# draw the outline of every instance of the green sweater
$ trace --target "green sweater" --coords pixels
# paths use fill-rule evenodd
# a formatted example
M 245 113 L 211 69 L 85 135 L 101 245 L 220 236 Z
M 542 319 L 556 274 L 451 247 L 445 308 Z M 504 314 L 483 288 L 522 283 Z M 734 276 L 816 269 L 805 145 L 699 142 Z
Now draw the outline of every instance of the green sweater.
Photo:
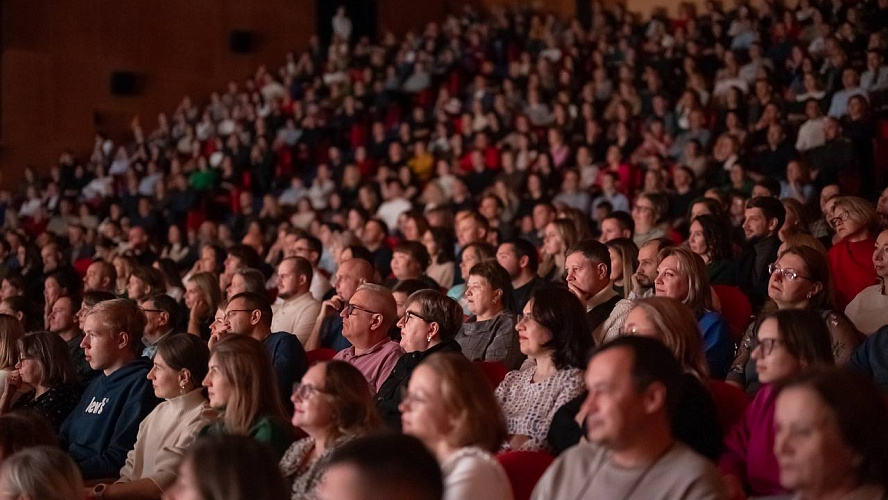
M 260 416 L 250 428 L 246 435 L 261 443 L 267 444 L 275 453 L 279 460 L 282 457 L 294 440 L 292 428 L 289 424 L 275 417 L 267 416 Z M 208 436 L 218 436 L 230 434 L 225 428 L 221 419 L 204 427 L 199 433 L 199 437 Z

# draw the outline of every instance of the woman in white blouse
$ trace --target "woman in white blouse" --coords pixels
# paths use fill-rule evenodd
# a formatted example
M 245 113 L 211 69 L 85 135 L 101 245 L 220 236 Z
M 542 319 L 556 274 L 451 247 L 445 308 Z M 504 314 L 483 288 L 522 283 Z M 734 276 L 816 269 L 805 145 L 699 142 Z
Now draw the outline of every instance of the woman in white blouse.
M 206 343 L 196 336 L 185 334 L 171 334 L 159 340 L 153 367 L 148 374 L 157 397 L 165 400 L 152 411 L 141 423 L 134 449 L 129 452 L 119 480 L 112 484 L 99 484 L 87 491 L 87 498 L 106 500 L 129 499 L 160 499 L 163 492 L 175 482 L 179 463 L 186 450 L 191 446 L 197 433 L 215 415 L 209 405 L 200 383 L 207 373 L 210 354 Z
M 870 335 L 883 326 L 888 325 L 888 228 L 879 234 L 876 241 L 872 259 L 879 283 L 863 289 L 846 307 L 845 314 L 851 320 L 858 330 L 865 334 Z
M 521 350 L 529 358 L 519 370 L 509 372 L 495 392 L 505 415 L 509 435 L 506 444 L 509 449 L 540 450 L 546 448 L 546 437 L 554 414 L 561 406 L 581 394 L 584 389 L 583 369 L 585 365 L 585 358 L 592 345 L 592 338 L 583 304 L 568 289 L 561 287 L 548 287 L 535 290 L 525 307 L 516 326 Z
M 460 353 L 435 353 L 428 357 L 414 370 L 400 406 L 404 432 L 421 440 L 439 460 L 444 477 L 444 500 L 513 500 L 511 486 L 503 468 L 491 454 L 498 448 L 506 434 L 505 422 L 492 390 L 478 367 Z

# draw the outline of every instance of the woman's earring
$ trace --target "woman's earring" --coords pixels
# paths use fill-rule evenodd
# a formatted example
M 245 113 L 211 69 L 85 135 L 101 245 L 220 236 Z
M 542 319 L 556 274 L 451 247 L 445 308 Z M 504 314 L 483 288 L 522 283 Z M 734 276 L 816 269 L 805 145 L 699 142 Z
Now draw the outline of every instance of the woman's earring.
M 180 381 L 180 394 L 185 394 L 186 390 L 186 384 L 183 380 L 181 383 Z
M 427 336 L 427 342 L 430 343 L 431 341 L 432 336 L 433 335 L 429 334 Z

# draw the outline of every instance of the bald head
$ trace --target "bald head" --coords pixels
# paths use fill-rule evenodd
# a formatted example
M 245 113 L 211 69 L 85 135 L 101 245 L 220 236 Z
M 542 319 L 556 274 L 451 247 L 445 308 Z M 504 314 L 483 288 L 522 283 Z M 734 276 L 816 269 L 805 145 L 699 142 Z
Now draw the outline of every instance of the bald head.
M 334 282 L 337 294 L 345 300 L 350 300 L 359 286 L 365 283 L 370 283 L 373 281 L 375 272 L 371 264 L 365 260 L 354 258 L 342 262 L 338 268 Z
M 367 349 L 378 343 L 387 337 L 389 329 L 393 326 L 397 318 L 397 306 L 391 291 L 384 287 L 374 284 L 366 283 L 359 286 L 349 301 L 352 306 L 351 311 L 347 306 L 340 315 L 343 319 L 343 335 L 356 347 L 356 352 Z

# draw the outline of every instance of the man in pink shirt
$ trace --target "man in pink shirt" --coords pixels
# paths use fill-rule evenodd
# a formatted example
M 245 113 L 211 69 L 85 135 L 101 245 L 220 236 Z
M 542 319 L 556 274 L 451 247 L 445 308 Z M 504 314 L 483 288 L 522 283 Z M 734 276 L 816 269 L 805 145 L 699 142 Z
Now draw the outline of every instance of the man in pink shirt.
M 373 388 L 376 391 L 388 377 L 402 353 L 400 345 L 388 338 L 388 332 L 397 320 L 397 306 L 390 290 L 379 285 L 365 283 L 360 285 L 340 314 L 343 319 L 343 336 L 353 345 L 337 354 L 334 359 L 345 361 L 359 369 Z

